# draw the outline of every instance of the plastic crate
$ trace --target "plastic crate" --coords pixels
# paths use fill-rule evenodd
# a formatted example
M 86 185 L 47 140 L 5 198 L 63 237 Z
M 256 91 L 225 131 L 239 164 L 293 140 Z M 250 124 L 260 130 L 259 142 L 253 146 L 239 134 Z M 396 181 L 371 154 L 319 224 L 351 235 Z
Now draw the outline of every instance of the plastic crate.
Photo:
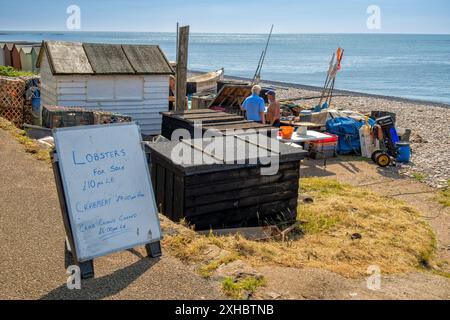
M 335 157 L 337 148 L 338 140 L 338 136 L 330 134 L 328 134 L 332 137 L 324 139 L 305 143 L 305 149 L 309 151 L 309 156 L 314 159 L 323 159 Z

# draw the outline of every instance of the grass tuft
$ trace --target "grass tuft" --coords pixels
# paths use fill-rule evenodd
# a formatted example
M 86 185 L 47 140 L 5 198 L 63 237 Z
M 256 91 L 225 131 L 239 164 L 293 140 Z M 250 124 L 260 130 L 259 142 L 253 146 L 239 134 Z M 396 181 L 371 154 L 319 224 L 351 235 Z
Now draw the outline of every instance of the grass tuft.
M 259 286 L 264 286 L 266 282 L 264 278 L 260 277 L 258 278 L 251 276 L 240 279 L 234 279 L 230 277 L 227 277 L 222 280 L 222 289 L 225 294 L 235 299 L 244 299 L 245 297 L 254 293 Z
M 411 174 L 411 177 L 416 180 L 420 182 L 422 182 L 426 180 L 427 179 L 427 175 L 426 174 L 414 172 L 414 173 Z
M 201 266 L 198 271 L 201 276 L 205 278 L 207 278 L 211 277 L 214 272 L 215 271 L 222 265 L 224 265 L 234 261 L 238 259 L 240 257 L 236 254 L 230 254 L 215 260 L 214 260 L 206 264 Z
M 440 191 L 439 192 L 437 196 L 437 201 L 445 207 L 450 207 L 450 180 L 447 181 L 448 186 Z
M 48 162 L 49 164 L 51 161 L 49 151 L 38 144 L 36 140 L 32 139 L 27 136 L 25 131 L 17 128 L 14 124 L 4 118 L 0 117 L 0 128 L 5 130 L 9 132 L 17 141 L 23 145 L 26 152 L 32 154 L 36 159 Z

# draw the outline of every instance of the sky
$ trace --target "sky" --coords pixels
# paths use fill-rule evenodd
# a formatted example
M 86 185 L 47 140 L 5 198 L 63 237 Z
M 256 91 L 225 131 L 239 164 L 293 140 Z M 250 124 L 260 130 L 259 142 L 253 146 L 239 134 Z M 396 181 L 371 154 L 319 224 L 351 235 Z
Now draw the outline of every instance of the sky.
M 190 25 L 191 32 L 222 33 L 267 33 L 271 24 L 275 25 L 274 33 L 379 33 L 450 34 L 450 1 L 446 0 L 280 0 L 161 0 L 23 0 L 0 0 L 0 30 L 7 31 L 15 30 L 24 31 L 67 31 L 66 22 L 69 16 L 66 11 L 69 5 L 77 5 L 80 9 L 80 31 L 131 31 L 154 32 L 174 32 L 176 23 Z M 366 12 L 370 5 L 377 5 L 380 10 L 379 28 L 367 28 L 367 21 L 372 14 Z

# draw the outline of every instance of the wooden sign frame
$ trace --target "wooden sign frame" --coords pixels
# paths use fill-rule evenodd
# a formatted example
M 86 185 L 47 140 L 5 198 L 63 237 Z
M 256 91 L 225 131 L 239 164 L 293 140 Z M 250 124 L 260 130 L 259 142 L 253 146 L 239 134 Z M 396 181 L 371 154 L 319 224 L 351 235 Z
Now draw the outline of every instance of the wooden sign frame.
M 64 226 L 66 234 L 65 246 L 65 256 L 68 256 L 70 261 L 68 264 L 75 264 L 80 268 L 81 278 L 84 279 L 91 278 L 95 276 L 93 259 L 84 261 L 80 261 L 77 255 L 76 241 L 75 241 L 69 216 L 62 177 L 59 162 L 59 158 L 56 149 L 50 152 L 55 182 Z M 162 254 L 160 240 L 159 240 L 145 244 L 145 247 L 148 257 L 153 258 L 159 258 Z

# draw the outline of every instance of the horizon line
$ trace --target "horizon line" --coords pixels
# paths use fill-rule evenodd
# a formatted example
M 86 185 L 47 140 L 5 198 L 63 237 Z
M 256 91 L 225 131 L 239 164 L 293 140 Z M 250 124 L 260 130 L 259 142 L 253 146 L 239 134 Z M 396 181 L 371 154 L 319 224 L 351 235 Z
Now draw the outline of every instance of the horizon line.
M 450 35 L 450 33 L 417 33 L 395 32 L 380 32 L 374 31 L 372 32 L 281 32 L 279 33 L 275 32 L 272 34 L 285 35 L 307 34 L 324 35 Z M 24 32 L 39 33 L 43 32 L 52 33 L 86 33 L 90 32 L 109 33 L 171 33 L 175 34 L 175 31 L 137 31 L 129 30 L 131 31 L 97 30 L 9 30 L 0 30 L 0 36 L 2 32 Z M 234 34 L 257 35 L 266 35 L 269 33 L 249 32 L 205 32 L 191 32 L 191 34 Z

